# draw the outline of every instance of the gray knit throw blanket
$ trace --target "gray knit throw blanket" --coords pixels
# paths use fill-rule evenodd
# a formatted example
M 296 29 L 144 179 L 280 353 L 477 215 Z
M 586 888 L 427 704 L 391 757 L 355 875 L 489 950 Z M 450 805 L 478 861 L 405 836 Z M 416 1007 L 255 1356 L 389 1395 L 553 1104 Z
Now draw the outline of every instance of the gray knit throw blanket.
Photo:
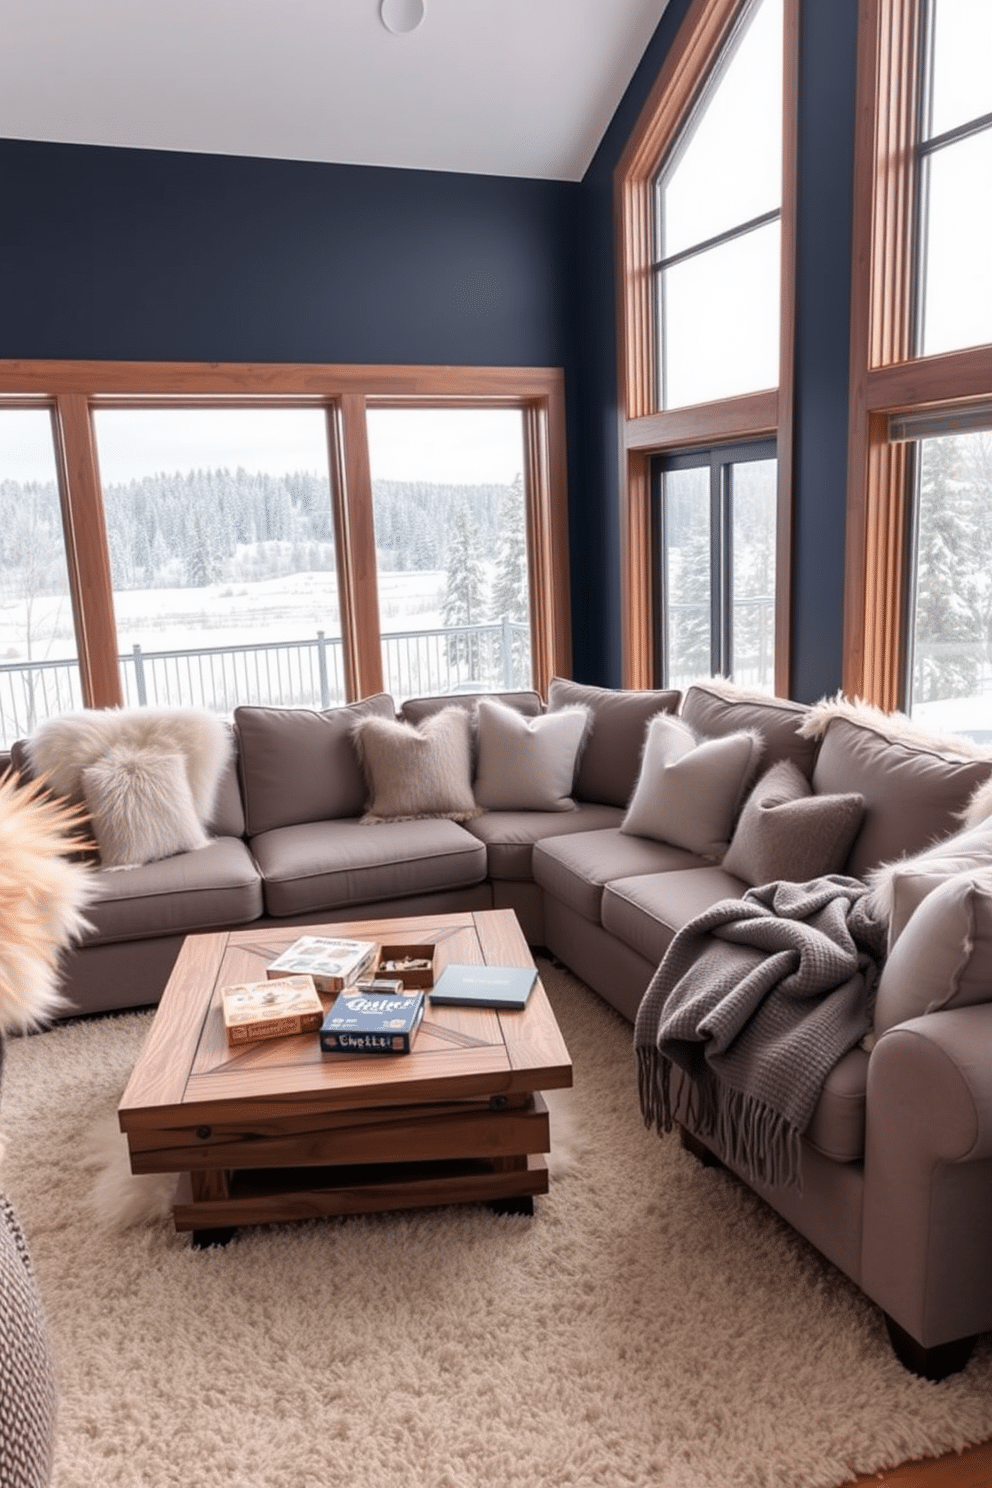
M 885 952 L 885 926 L 871 919 L 864 907 L 865 886 L 857 880 L 833 874 L 802 884 L 778 882 L 747 890 L 742 900 L 722 900 L 677 932 L 641 1002 L 635 1025 L 641 1106 L 646 1124 L 669 1132 L 673 1125 L 672 1066 L 677 1065 L 691 1077 L 689 1120 L 700 1136 L 710 1138 L 718 1153 L 753 1182 L 801 1188 L 801 1134 L 807 1129 L 829 1070 L 870 1031 L 878 970 Z

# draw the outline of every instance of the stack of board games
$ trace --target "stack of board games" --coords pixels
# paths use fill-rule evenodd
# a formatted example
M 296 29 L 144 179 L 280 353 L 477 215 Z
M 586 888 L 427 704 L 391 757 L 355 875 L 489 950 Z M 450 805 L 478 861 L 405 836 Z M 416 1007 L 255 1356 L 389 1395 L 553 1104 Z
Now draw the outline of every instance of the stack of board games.
M 343 939 L 315 936 L 302 936 L 269 964 L 266 975 L 270 978 L 280 978 L 295 974 L 305 974 L 312 977 L 318 992 L 331 993 L 339 991 L 355 982 L 375 961 L 378 951 L 377 943 L 363 940 Z
M 339 994 L 323 1021 L 320 1031 L 320 1045 L 323 1052 L 337 1054 L 400 1054 L 410 1052 L 416 1032 L 424 1014 L 425 996 L 424 991 L 405 991 L 401 981 L 375 977 L 349 987 Z
M 234 1047 L 268 1039 L 318 1031 L 323 1021 L 323 1005 L 312 978 L 306 974 L 281 978 L 278 982 L 268 981 L 229 985 L 221 989 L 221 1003 L 228 1045 Z

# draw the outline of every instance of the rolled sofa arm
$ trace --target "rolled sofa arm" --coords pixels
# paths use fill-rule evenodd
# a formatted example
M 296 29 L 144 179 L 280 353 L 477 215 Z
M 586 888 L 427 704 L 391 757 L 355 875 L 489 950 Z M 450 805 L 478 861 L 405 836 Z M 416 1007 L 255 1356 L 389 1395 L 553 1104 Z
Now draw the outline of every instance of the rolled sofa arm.
M 867 1083 L 862 1285 L 867 1294 L 925 1348 L 992 1329 L 992 1003 L 937 1012 L 899 1024 L 882 1034 L 870 1057 Z

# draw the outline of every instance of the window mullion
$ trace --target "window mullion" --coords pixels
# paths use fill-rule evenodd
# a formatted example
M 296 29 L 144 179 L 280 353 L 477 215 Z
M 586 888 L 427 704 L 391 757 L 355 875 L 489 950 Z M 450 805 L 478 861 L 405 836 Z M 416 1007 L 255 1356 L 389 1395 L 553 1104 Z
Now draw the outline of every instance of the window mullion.
M 55 399 L 54 428 L 67 563 L 84 702 L 91 707 L 121 706 L 123 697 L 117 653 L 117 635 L 107 534 L 91 413 L 87 397 L 79 393 L 59 393 Z

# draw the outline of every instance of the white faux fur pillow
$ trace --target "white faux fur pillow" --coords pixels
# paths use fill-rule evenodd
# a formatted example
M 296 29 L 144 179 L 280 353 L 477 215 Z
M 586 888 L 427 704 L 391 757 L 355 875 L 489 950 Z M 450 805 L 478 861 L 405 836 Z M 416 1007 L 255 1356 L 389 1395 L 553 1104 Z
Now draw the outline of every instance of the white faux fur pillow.
M 82 770 L 82 787 L 104 868 L 131 867 L 206 846 L 209 840 L 199 820 L 182 755 L 121 743 L 108 750 L 103 758 Z
M 375 715 L 360 718 L 351 731 L 370 791 L 364 822 L 375 822 L 432 818 L 465 820 L 478 814 L 471 783 L 471 722 L 468 712 L 455 704 L 425 719 L 419 726 Z
M 43 722 L 25 744 L 34 774 L 47 774 L 49 786 L 58 794 L 79 799 L 83 793 L 83 772 L 106 756 L 107 751 L 117 745 L 179 755 L 184 762 L 190 791 L 201 825 L 209 823 L 223 772 L 233 748 L 233 737 L 221 718 L 204 709 L 137 708 L 90 709 L 64 714 Z

